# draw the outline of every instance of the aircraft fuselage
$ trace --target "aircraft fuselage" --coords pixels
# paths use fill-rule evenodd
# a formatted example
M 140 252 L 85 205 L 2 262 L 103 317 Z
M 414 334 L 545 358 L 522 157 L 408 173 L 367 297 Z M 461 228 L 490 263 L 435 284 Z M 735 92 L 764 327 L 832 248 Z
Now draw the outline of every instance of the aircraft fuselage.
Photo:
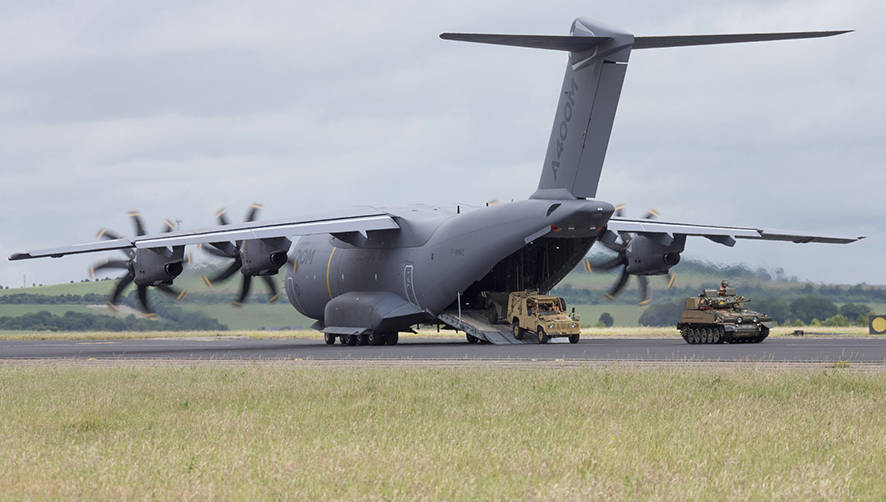
M 474 301 L 480 288 L 500 290 L 532 289 L 549 290 L 582 259 L 615 210 L 610 203 L 592 200 L 525 200 L 459 212 L 419 207 L 395 213 L 400 230 L 389 232 L 385 231 L 311 236 L 301 238 L 295 245 L 293 256 L 296 264 L 287 271 L 286 291 L 293 306 L 305 316 L 322 321 L 329 301 L 345 293 L 374 292 L 392 293 L 417 306 L 431 319 L 461 298 L 465 306 Z

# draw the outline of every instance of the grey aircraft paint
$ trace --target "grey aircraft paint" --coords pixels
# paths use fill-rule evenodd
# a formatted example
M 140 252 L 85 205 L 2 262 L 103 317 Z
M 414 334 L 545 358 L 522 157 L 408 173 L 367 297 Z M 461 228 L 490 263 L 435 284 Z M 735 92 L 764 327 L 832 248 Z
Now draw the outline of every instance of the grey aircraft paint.
M 139 236 L 129 239 L 107 234 L 104 241 L 14 254 L 12 260 L 122 249 L 132 261 L 125 265 L 142 271 L 141 276 L 158 278 L 152 285 L 166 292 L 181 267 L 183 245 L 205 244 L 235 261 L 231 274 L 239 268 L 245 277 L 273 275 L 286 268 L 285 290 L 293 308 L 318 321 L 315 326 L 333 336 L 396 333 L 421 322 L 435 322 L 446 309 L 477 307 L 480 291 L 550 290 L 584 258 L 596 240 L 617 251 L 624 265 L 619 289 L 631 274 L 639 276 L 665 274 L 678 262 L 688 236 L 701 236 L 731 247 L 739 238 L 801 242 L 850 243 L 862 237 L 821 236 L 799 233 L 614 218 L 615 208 L 609 202 L 594 201 L 631 49 L 832 36 L 844 32 L 815 32 L 768 34 L 637 37 L 586 19 L 576 19 L 568 36 L 441 34 L 446 39 L 569 51 L 568 62 L 541 176 L 536 192 L 527 200 L 472 209 L 451 211 L 419 205 L 401 209 L 372 208 L 266 223 L 251 221 L 201 230 Z M 284 264 L 279 251 L 295 236 L 300 236 Z M 131 247 L 140 250 L 175 249 L 168 253 L 131 253 Z

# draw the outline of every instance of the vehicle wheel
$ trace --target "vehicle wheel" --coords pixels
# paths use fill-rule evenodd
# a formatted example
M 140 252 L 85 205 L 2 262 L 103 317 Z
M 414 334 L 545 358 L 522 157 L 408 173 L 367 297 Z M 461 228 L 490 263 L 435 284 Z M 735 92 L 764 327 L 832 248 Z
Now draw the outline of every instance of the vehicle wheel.
M 568 338 L 570 344 L 576 344 L 579 342 L 580 336 L 579 334 L 573 334 L 575 335 L 570 335 Z
M 394 333 L 389 333 L 385 338 L 385 343 L 388 345 L 396 345 L 398 342 L 399 336 L 398 332 L 392 332 Z
M 369 343 L 369 336 L 367 335 L 357 335 L 357 345 L 368 345 Z
M 468 343 L 471 344 L 477 344 L 480 340 L 472 335 L 466 333 L 466 338 Z
M 498 321 L 498 317 L 495 305 L 493 304 L 488 304 L 486 311 L 486 316 L 489 323 L 495 325 Z
M 718 326 L 715 330 L 715 336 L 714 343 L 716 344 L 720 344 L 724 343 L 725 334 L 724 329 L 722 326 Z
M 537 331 L 538 341 L 541 344 L 547 344 L 550 339 L 550 337 L 548 336 L 543 328 L 539 326 Z
M 334 334 L 328 333 L 324 333 L 324 340 L 327 345 L 332 345 L 335 343 L 336 337 Z
M 347 344 L 350 346 L 356 346 L 359 341 L 359 337 L 356 335 L 347 335 Z
M 374 332 L 366 336 L 368 337 L 367 342 L 370 345 L 378 346 L 384 344 L 386 335 L 382 333 L 376 333 Z
M 708 344 L 712 344 L 714 339 L 714 329 L 711 327 L 707 327 L 705 330 L 705 343 Z
M 519 340 L 521 340 L 524 338 L 525 330 L 523 330 L 519 325 L 519 321 L 515 320 L 512 325 L 513 333 L 514 337 Z
M 689 344 L 695 344 L 697 343 L 696 338 L 696 329 L 694 328 L 688 328 L 686 340 Z

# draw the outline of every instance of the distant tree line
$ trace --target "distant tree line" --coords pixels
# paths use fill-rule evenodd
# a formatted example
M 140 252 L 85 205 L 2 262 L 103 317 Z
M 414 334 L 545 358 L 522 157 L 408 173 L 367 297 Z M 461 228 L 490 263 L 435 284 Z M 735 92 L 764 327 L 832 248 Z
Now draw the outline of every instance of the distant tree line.
M 6 295 L 0 295 L 0 304 L 24 304 L 57 305 L 61 304 L 82 305 L 106 304 L 109 294 L 91 293 L 81 295 L 75 294 L 66 294 L 52 295 L 28 293 L 15 293 Z M 197 292 L 188 294 L 186 298 L 187 303 L 202 304 L 230 304 L 235 297 L 233 293 Z M 269 299 L 266 294 L 252 294 L 249 299 L 249 303 L 267 304 Z M 152 295 L 152 299 L 158 295 Z
M 750 301 L 745 306 L 749 309 L 767 314 L 779 325 L 816 325 L 842 327 L 854 325 L 867 326 L 872 310 L 868 305 L 856 303 L 847 303 L 839 307 L 828 298 L 820 296 L 801 296 L 789 302 L 780 297 L 768 297 Z M 646 326 L 673 326 L 678 322 L 684 304 L 682 300 L 656 303 L 645 309 L 638 322 Z
M 176 318 L 161 318 L 154 320 L 150 320 L 132 315 L 121 318 L 98 314 L 92 314 L 69 311 L 62 315 L 55 315 L 45 311 L 40 311 L 13 317 L 0 316 L 0 330 L 66 331 L 159 331 L 228 330 L 227 326 L 214 319 L 199 313 L 183 312 L 176 313 Z
M 107 300 L 107 295 L 94 293 L 84 294 L 86 295 L 68 294 L 52 295 L 25 293 L 13 293 L 15 294 L 0 295 L 0 304 L 104 304 Z
M 824 297 L 835 303 L 879 303 L 886 302 L 886 288 L 865 285 L 845 286 L 834 286 L 805 284 L 804 286 L 780 289 L 779 294 L 789 302 L 803 296 L 815 296 Z M 603 304 L 610 303 L 605 290 L 577 288 L 569 284 L 561 284 L 552 290 L 552 294 L 564 297 L 568 304 Z M 697 295 L 700 291 L 694 287 L 677 287 L 670 289 L 655 286 L 654 278 L 651 287 L 653 297 L 658 301 L 679 301 L 688 297 Z M 739 294 L 754 299 L 772 296 L 772 288 L 761 284 L 744 284 L 738 283 Z M 638 296 L 637 289 L 630 286 L 634 283 L 629 282 L 627 288 L 616 298 L 615 302 L 625 304 L 636 303 Z
M 762 281 L 777 281 L 788 283 L 778 292 L 789 301 L 801 296 L 823 296 L 837 303 L 886 302 L 886 287 L 861 284 L 852 286 L 830 285 L 819 285 L 799 282 L 796 277 L 787 277 L 783 269 L 779 268 L 772 273 L 762 268 L 753 269 L 744 264 L 730 265 L 720 265 L 698 260 L 685 259 L 673 270 L 678 273 L 706 276 L 713 278 L 710 287 L 716 287 L 721 279 L 728 279 L 739 289 L 739 293 L 750 298 L 760 298 L 773 295 L 770 284 L 761 284 Z M 552 294 L 564 297 L 570 304 L 603 304 L 611 302 L 605 297 L 606 291 L 597 289 L 577 288 L 567 284 L 562 284 L 553 289 Z M 679 301 L 699 293 L 698 288 L 681 286 L 678 278 L 676 288 L 664 289 L 665 277 L 651 277 L 650 284 L 654 298 L 659 301 Z M 635 303 L 638 298 L 635 282 L 631 281 L 623 293 L 616 298 L 616 303 L 629 304 Z M 573 272 L 579 274 L 586 274 L 583 264 L 579 264 Z M 600 273 L 611 276 L 614 284 L 617 276 L 617 271 Z M 604 257 L 603 252 L 592 256 L 592 260 Z

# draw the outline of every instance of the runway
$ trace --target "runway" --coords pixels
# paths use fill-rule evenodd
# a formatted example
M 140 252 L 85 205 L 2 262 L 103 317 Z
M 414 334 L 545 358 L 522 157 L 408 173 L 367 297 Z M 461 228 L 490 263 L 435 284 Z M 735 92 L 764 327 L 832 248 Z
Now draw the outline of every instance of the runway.
M 329 346 L 316 339 L 271 339 L 227 338 L 155 339 L 98 341 L 94 340 L 0 341 L 0 359 L 11 360 L 69 359 L 74 360 L 305 360 L 332 361 L 430 361 L 449 360 L 482 362 L 487 361 L 675 361 L 716 362 L 832 362 L 841 361 L 886 365 L 886 339 L 860 338 L 798 338 L 772 337 L 760 344 L 712 345 L 689 345 L 679 338 L 628 338 L 606 337 L 584 339 L 578 344 L 553 343 L 545 345 L 476 345 L 466 343 L 463 338 L 404 338 L 395 346 Z

